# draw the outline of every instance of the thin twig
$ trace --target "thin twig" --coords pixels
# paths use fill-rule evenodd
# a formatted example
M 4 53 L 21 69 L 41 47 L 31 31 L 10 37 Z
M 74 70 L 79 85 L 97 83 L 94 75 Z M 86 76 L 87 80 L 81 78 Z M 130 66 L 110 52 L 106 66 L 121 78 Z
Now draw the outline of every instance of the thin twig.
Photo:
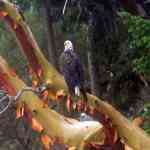
M 5 96 L 0 99 L 0 103 L 4 101 L 8 96 Z
M 7 106 L 4 107 L 2 111 L 0 111 L 0 115 L 4 113 L 9 107 L 12 103 L 20 99 L 20 98 L 24 92 L 31 91 L 37 94 L 38 94 L 44 91 L 45 89 L 46 91 L 46 87 L 44 86 L 40 86 L 42 87 L 38 87 L 34 89 L 35 88 L 29 87 L 24 87 L 22 90 L 18 91 L 18 92 L 16 96 L 12 96 L 8 95 L 6 91 L 0 90 L 0 94 L 1 93 L 5 95 L 0 99 L 0 103 L 1 103 L 5 100 L 8 99 L 8 103 Z
M 9 107 L 11 104 L 11 100 L 10 99 L 12 98 L 8 98 L 9 100 L 9 101 L 6 107 L 1 111 L 0 110 L 0 115 L 4 113 Z
M 68 0 L 66 0 L 63 8 L 63 16 L 65 13 L 66 8 L 68 1 Z

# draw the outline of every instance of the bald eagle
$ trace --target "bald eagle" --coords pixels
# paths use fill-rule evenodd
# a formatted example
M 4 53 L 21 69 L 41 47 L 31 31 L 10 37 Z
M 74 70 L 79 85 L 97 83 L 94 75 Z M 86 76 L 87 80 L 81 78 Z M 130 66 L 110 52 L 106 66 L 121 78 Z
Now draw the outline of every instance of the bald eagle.
M 73 45 L 71 41 L 68 40 L 64 42 L 64 50 L 61 54 L 59 59 L 60 69 L 61 73 L 62 73 L 67 84 L 69 89 L 70 94 L 73 95 L 80 96 L 80 94 L 81 92 L 85 100 L 87 100 L 87 98 L 84 86 L 84 74 L 83 67 L 78 56 L 77 55 L 73 50 Z

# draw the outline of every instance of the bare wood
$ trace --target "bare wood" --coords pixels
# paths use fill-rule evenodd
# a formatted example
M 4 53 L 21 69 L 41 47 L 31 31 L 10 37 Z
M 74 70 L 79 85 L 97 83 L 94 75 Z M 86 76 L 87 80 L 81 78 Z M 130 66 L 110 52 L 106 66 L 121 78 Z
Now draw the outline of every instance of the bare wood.
M 50 136 L 50 138 L 54 140 L 56 139 L 63 143 L 68 145 L 70 146 L 74 146 L 82 150 L 83 146 L 84 140 L 89 141 L 95 141 L 99 143 L 103 144 L 105 137 L 104 129 L 102 125 L 98 122 L 94 121 L 90 121 L 80 122 L 76 120 L 69 118 L 67 118 L 48 108 L 43 107 L 43 103 L 42 102 L 33 92 L 29 91 L 30 92 L 25 92 L 20 98 L 20 102 L 25 104 L 25 106 L 29 109 L 32 114 L 33 117 L 41 124 L 44 129 L 44 133 Z M 7 64 L 1 56 L 0 59 L 0 72 L 6 76 L 7 82 L 10 84 L 7 86 L 13 86 L 13 87 L 16 91 L 17 92 L 21 89 L 26 86 L 24 82 L 19 79 L 20 78 L 15 75 L 15 77 L 10 70 L 11 70 L 8 66 Z M 81 144 L 82 142 L 82 146 L 81 148 Z
M 109 104 L 92 95 L 88 95 L 88 105 L 93 107 L 109 116 L 109 117 L 112 121 L 113 124 L 116 128 L 118 132 L 120 137 L 130 146 L 134 149 L 137 150 L 142 150 L 140 149 L 149 150 L 150 148 L 150 139 L 148 135 L 146 135 L 144 131 L 138 127 L 134 125 L 126 118 L 119 112 Z M 8 12 L 12 19 L 16 21 L 19 25 L 20 24 L 23 29 L 27 34 L 28 37 L 34 48 L 32 51 L 35 53 L 38 60 L 42 67 L 43 71 L 43 75 L 41 78 L 42 82 L 46 83 L 50 83 L 51 90 L 49 91 L 51 99 L 55 99 L 55 96 L 58 91 L 63 89 L 67 92 L 68 90 L 65 82 L 63 78 L 56 70 L 52 65 L 48 63 L 48 62 L 44 57 L 39 48 L 29 28 L 26 23 L 22 20 L 17 21 L 16 19 L 19 15 L 6 0 L 4 4 L 8 6 L 6 7 L 2 7 L 4 11 Z M 4 0 L 1 0 L 0 2 L 4 2 Z M 17 15 L 14 17 L 13 13 Z

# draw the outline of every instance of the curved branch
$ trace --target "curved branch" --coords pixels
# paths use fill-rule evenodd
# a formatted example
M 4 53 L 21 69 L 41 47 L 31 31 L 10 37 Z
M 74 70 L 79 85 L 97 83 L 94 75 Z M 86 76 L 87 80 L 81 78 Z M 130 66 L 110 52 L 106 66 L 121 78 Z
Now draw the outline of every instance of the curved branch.
M 26 113 L 31 113 L 32 117 L 39 123 L 42 129 L 40 132 L 42 134 L 47 134 L 50 138 L 54 140 L 54 141 L 57 140 L 62 143 L 66 144 L 70 146 L 74 146 L 82 150 L 82 147 L 80 148 L 81 143 L 83 143 L 84 139 L 88 139 L 85 137 L 90 137 L 90 141 L 95 141 L 99 143 L 103 143 L 105 138 L 105 135 L 103 126 L 98 122 L 94 121 L 90 121 L 80 122 L 76 120 L 68 118 L 65 117 L 52 110 L 49 108 L 45 108 L 43 103 L 31 90 L 27 89 L 23 90 L 25 92 L 20 92 L 20 89 L 24 89 L 24 87 L 26 87 L 25 83 L 18 78 L 16 74 L 14 77 L 14 73 L 11 72 L 9 67 L 2 57 L 0 57 L 0 72 L 3 74 L 0 74 L 0 79 L 2 75 L 6 76 L 5 80 L 3 80 L 3 83 L 6 83 L 8 87 L 13 87 L 17 93 L 18 92 L 23 94 L 20 95 L 19 93 L 19 97 L 17 96 L 20 100 L 19 102 L 25 105 Z M 0 88 L 1 90 L 2 86 L 0 83 Z M 94 136 L 93 137 L 92 139 L 90 135 Z M 96 130 L 98 132 L 93 132 Z
M 0 0 L 0 5 L 1 10 L 7 13 L 7 15 L 3 17 L 5 21 L 6 22 L 7 22 L 13 32 L 16 36 L 16 38 L 20 46 L 30 63 L 33 69 L 37 75 L 43 83 L 51 85 L 50 86 L 49 95 L 51 99 L 56 99 L 56 93 L 60 90 L 64 89 L 62 90 L 68 91 L 66 84 L 63 78 L 56 70 L 51 64 L 50 65 L 41 52 L 29 28 L 25 22 L 23 20 L 18 12 L 10 3 L 5 0 Z M 91 106 L 100 112 L 102 112 L 109 116 L 109 117 L 112 121 L 113 124 L 116 128 L 118 132 L 120 137 L 129 145 L 136 150 L 141 150 L 144 146 L 144 150 L 149 150 L 150 144 L 150 138 L 145 134 L 143 130 L 135 126 L 112 106 L 96 97 L 91 95 L 88 95 L 88 105 Z M 38 60 L 38 65 L 39 63 L 42 71 L 42 75 L 40 77 L 37 70 L 36 72 L 35 70 L 39 67 L 32 65 L 35 64 L 34 60 Z M 30 60 L 28 52 L 30 50 L 34 55 L 34 59 Z M 23 47 L 24 43 L 31 46 L 29 47 Z M 22 34 L 22 39 L 20 36 L 20 31 Z M 14 29 L 14 24 L 16 25 Z M 3 4 L 2 6 L 1 4 L 2 2 Z M 21 19 L 16 19 L 19 18 Z

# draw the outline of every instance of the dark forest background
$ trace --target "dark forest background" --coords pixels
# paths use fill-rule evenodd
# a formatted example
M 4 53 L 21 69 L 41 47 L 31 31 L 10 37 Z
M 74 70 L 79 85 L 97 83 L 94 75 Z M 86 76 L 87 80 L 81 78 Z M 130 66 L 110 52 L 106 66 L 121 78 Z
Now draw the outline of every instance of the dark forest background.
M 143 127 L 146 132 L 150 134 L 150 72 L 150 20 L 141 17 L 133 15 L 125 11 L 120 5 L 116 5 L 115 1 L 104 0 L 100 2 L 96 0 L 91 1 L 89 0 L 76 1 L 76 0 L 69 2 L 65 13 L 63 16 L 62 11 L 65 0 L 58 1 L 52 0 L 17 0 L 12 2 L 17 4 L 24 14 L 26 21 L 29 25 L 36 39 L 48 60 L 59 70 L 58 62 L 58 58 L 63 49 L 63 45 L 64 41 L 69 39 L 73 42 L 76 52 L 80 57 L 84 67 L 86 82 L 86 87 L 87 91 L 92 93 L 109 102 L 130 119 L 136 116 L 142 116 L 145 120 Z M 32 132 L 27 126 L 24 121 L 14 121 L 15 116 L 13 108 L 0 117 L 0 144 L 3 149 L 11 150 L 22 150 L 41 149 L 37 140 L 35 140 L 36 134 Z M 0 26 L 0 53 L 24 80 L 26 82 L 30 82 L 26 72 L 28 64 L 23 55 L 21 54 L 14 37 L 10 33 L 8 28 L 1 21 Z M 150 10 L 149 3 L 145 7 Z

